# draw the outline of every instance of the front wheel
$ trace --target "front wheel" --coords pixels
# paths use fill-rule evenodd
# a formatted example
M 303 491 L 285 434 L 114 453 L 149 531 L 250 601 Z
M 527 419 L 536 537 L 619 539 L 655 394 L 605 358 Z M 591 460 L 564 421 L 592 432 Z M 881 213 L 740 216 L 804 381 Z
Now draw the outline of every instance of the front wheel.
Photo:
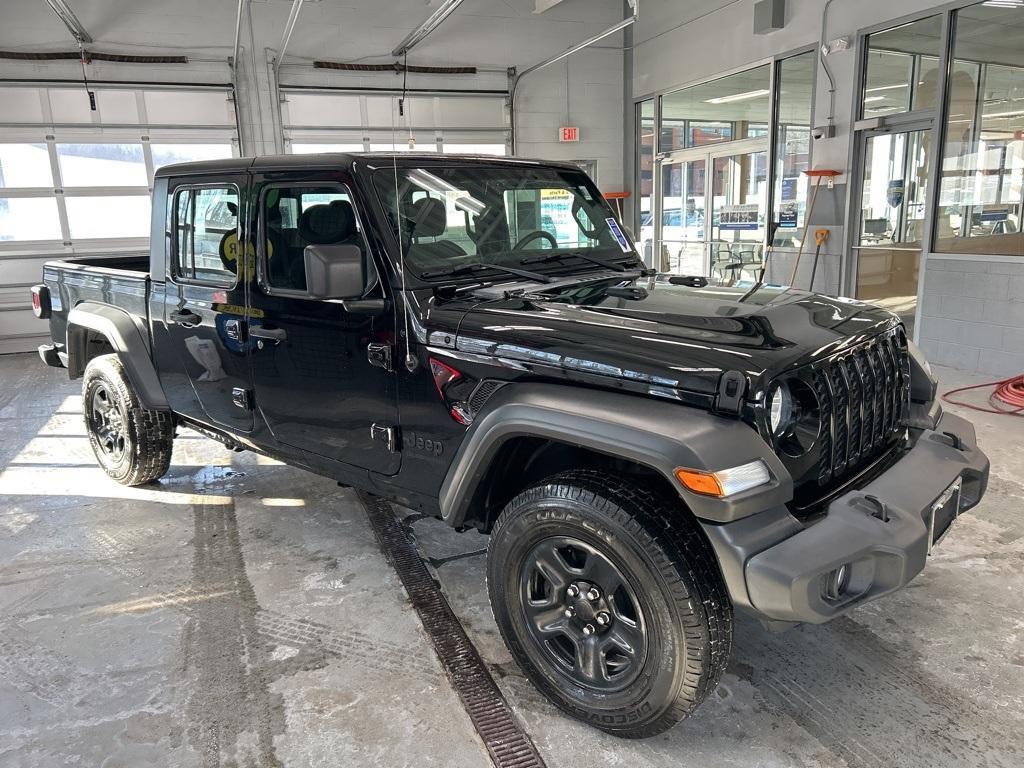
M 93 451 L 99 464 L 112 479 L 126 486 L 141 485 L 161 477 L 169 468 L 173 446 L 174 427 L 171 413 L 148 410 L 142 407 L 129 381 L 122 364 L 115 354 L 98 356 L 89 362 L 83 375 L 83 407 L 86 428 Z
M 616 735 L 633 738 L 656 736 L 690 714 L 715 687 L 729 659 L 732 641 L 732 607 L 714 556 L 697 523 L 674 503 L 629 483 L 596 472 L 576 471 L 559 474 L 521 493 L 507 505 L 492 531 L 488 548 L 488 586 L 495 619 L 508 648 L 533 684 L 564 712 Z

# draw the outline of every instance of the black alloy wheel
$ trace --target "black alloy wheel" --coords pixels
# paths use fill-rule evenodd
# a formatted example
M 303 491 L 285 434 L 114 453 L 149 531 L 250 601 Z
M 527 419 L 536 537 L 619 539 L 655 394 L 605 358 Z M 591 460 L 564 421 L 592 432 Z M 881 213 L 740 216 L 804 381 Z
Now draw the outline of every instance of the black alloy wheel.
M 100 383 L 94 388 L 88 407 L 88 416 L 90 431 L 95 435 L 98 445 L 112 463 L 122 462 L 127 449 L 126 426 L 126 415 L 123 410 L 123 406 L 105 384 Z
M 620 690 L 636 679 L 643 667 L 648 645 L 644 617 L 634 590 L 618 567 L 599 549 L 577 538 L 566 536 L 552 536 L 537 543 L 524 559 L 520 577 L 520 601 L 527 620 L 528 631 L 536 644 L 549 654 L 558 669 L 576 684 L 599 691 L 610 692 Z

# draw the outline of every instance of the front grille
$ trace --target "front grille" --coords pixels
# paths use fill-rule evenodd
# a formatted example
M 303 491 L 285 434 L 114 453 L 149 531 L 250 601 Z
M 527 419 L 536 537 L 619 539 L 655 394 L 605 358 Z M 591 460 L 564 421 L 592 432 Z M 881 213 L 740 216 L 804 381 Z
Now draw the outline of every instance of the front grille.
M 909 400 L 910 382 L 909 358 L 906 337 L 902 328 L 897 328 L 854 348 L 812 365 L 812 380 L 819 403 L 823 424 L 818 443 L 817 478 L 818 485 L 825 486 L 842 479 L 877 457 L 892 444 L 902 431 Z

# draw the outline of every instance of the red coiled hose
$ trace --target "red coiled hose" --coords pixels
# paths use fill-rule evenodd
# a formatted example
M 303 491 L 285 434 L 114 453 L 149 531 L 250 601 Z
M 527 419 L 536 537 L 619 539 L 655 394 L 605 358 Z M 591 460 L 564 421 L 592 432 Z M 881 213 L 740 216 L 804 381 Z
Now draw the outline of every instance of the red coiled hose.
M 968 386 L 955 389 L 945 393 L 941 398 L 947 402 L 977 411 L 1007 415 L 1024 416 L 1024 374 L 999 381 Z M 950 396 L 957 393 L 987 387 L 994 387 L 989 396 L 989 402 L 994 408 L 987 408 L 958 400 L 954 400 Z

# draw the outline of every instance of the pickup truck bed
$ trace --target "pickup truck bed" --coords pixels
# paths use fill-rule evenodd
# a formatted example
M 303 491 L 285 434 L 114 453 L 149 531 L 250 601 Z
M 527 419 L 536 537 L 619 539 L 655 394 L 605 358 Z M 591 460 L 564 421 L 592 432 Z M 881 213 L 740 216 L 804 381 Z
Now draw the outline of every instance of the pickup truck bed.
M 50 322 L 51 335 L 60 350 L 67 342 L 67 314 L 76 306 L 89 300 L 119 307 L 145 322 L 148 317 L 149 273 L 149 256 L 144 254 L 139 256 L 78 258 L 50 261 L 43 266 L 43 281 L 50 292 L 52 307 Z

